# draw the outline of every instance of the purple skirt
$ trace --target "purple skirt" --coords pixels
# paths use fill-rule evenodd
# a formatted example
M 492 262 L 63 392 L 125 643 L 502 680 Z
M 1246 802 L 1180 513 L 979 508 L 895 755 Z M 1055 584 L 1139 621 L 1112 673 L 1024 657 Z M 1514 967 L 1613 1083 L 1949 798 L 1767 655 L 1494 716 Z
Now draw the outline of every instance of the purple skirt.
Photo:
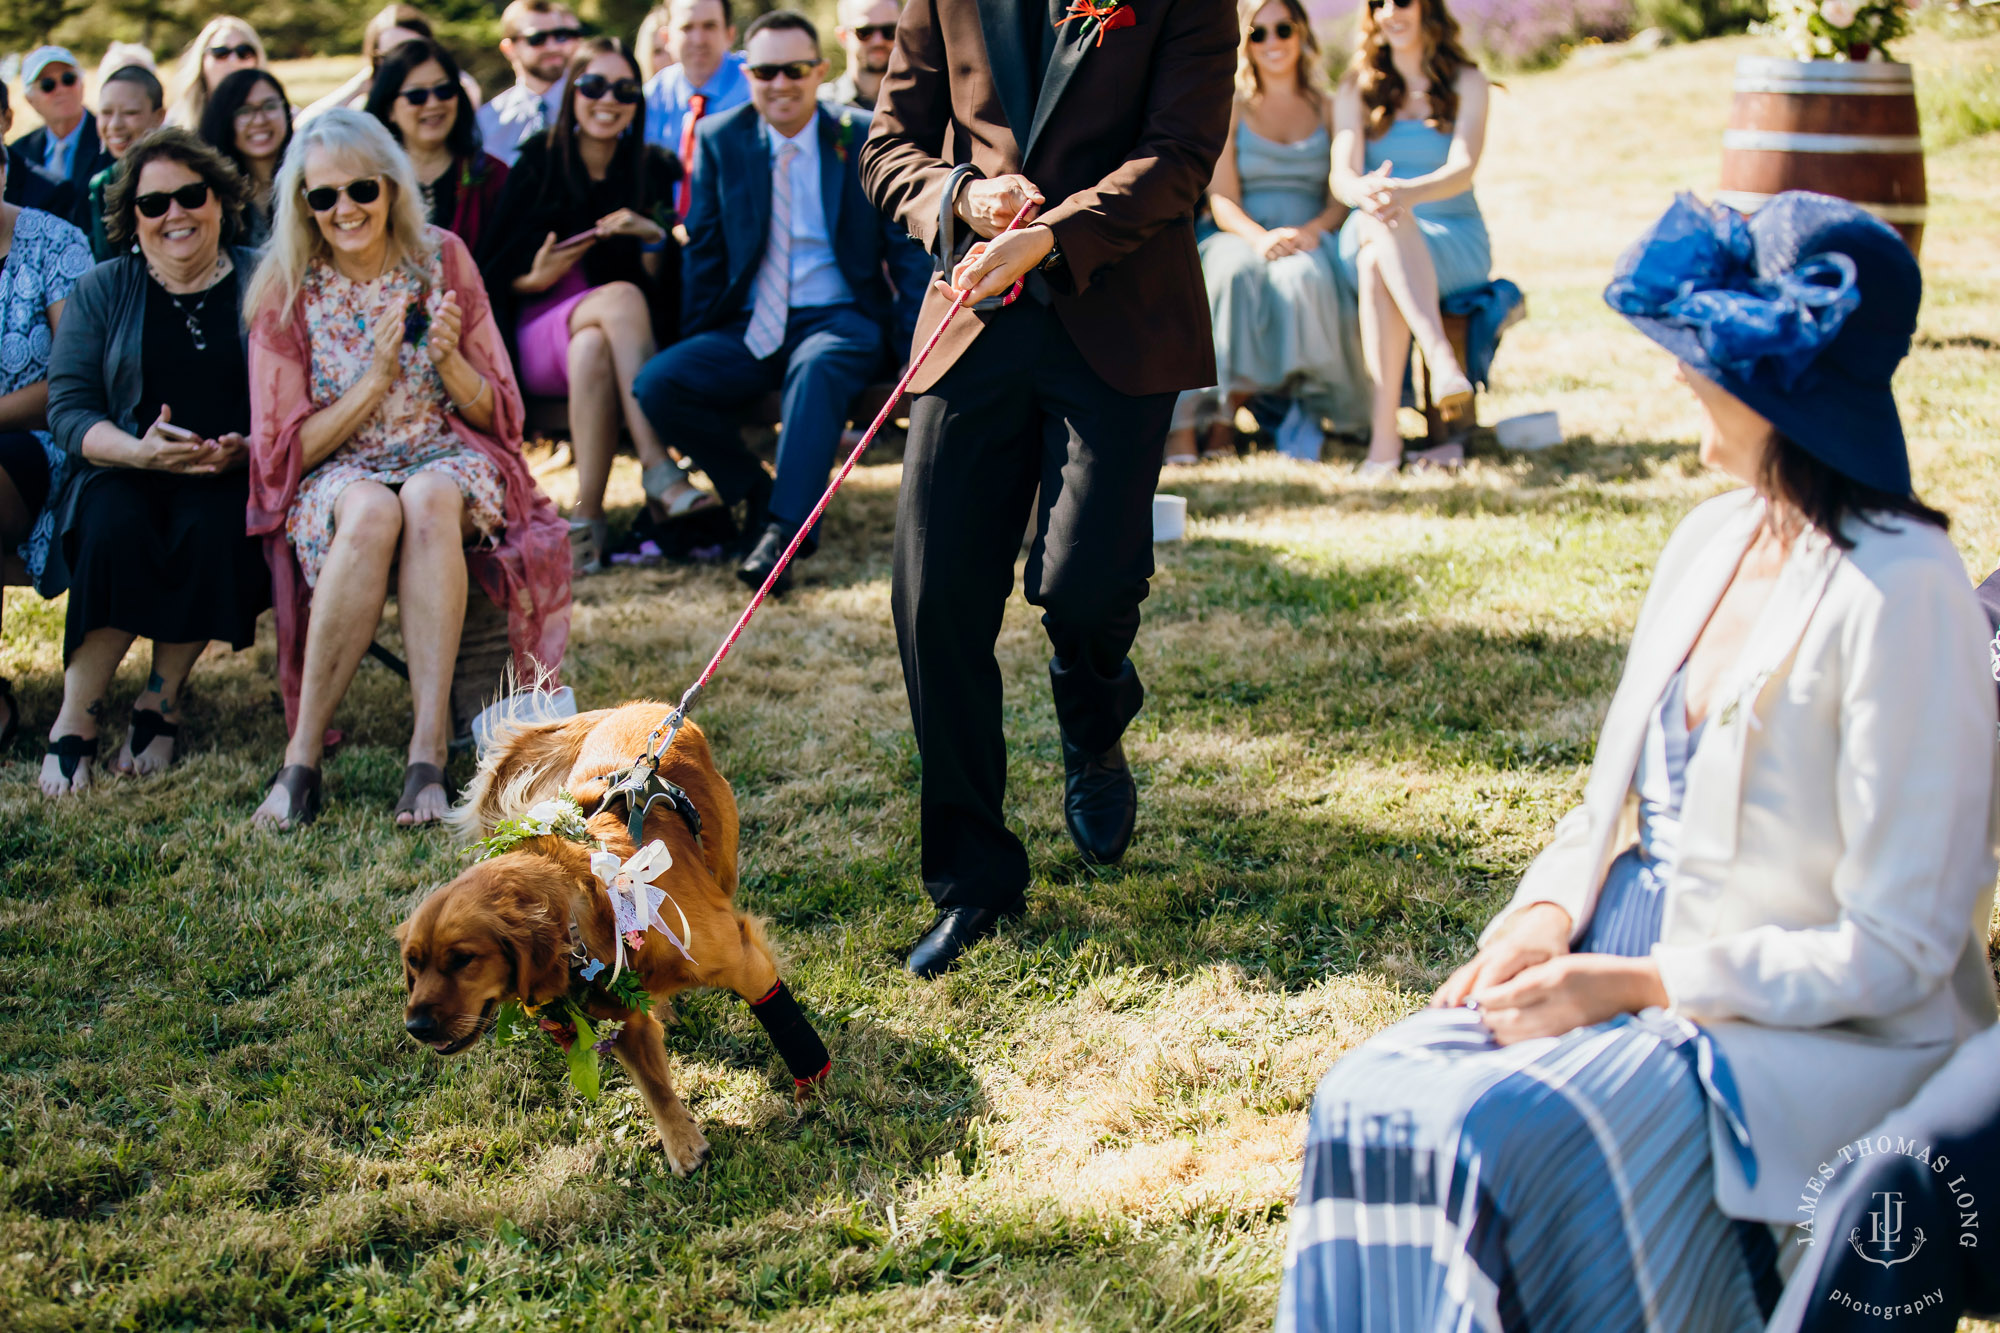
M 528 395 L 542 397 L 568 397 L 567 349 L 570 341 L 569 317 L 577 304 L 595 289 L 588 284 L 579 267 L 572 267 L 551 289 L 523 306 L 517 328 L 522 390 Z

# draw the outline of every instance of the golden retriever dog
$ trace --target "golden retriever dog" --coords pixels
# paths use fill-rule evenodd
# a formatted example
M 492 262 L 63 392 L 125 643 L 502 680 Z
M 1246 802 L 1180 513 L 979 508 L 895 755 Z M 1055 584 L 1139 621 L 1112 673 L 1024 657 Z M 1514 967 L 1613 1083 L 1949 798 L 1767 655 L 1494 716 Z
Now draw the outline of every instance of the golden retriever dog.
M 615 915 L 604 885 L 590 871 L 591 848 L 553 834 L 530 839 L 511 851 L 481 862 L 430 894 L 397 930 L 408 995 L 405 1024 L 412 1037 L 445 1056 L 464 1051 L 492 1027 L 498 1006 L 510 1000 L 542 1005 L 570 993 L 576 955 L 572 929 L 591 958 L 613 961 Z M 653 882 L 670 895 L 689 925 L 686 957 L 654 929 L 627 959 L 655 1003 L 690 988 L 718 986 L 749 1001 L 792 1066 L 802 1096 L 831 1066 L 802 1068 L 801 1061 L 825 1060 L 825 1051 L 782 985 L 759 922 L 732 907 L 737 884 L 738 814 L 731 788 L 716 770 L 702 730 L 688 721 L 659 763 L 660 776 L 686 790 L 700 816 L 701 836 L 663 802 L 648 812 L 644 837 L 665 842 L 673 864 Z M 567 790 L 589 814 L 615 779 L 630 767 L 670 705 L 639 701 L 554 722 L 502 728 L 452 818 L 461 835 L 487 837 L 499 823 Z M 671 1086 L 662 1026 L 649 1009 L 630 1009 L 593 988 L 583 1008 L 593 1018 L 624 1022 L 611 1050 L 642 1093 L 674 1174 L 683 1175 L 700 1165 L 709 1145 Z M 589 833 L 622 860 L 635 852 L 620 810 L 590 817 Z M 678 927 L 680 915 L 663 902 L 661 916 Z

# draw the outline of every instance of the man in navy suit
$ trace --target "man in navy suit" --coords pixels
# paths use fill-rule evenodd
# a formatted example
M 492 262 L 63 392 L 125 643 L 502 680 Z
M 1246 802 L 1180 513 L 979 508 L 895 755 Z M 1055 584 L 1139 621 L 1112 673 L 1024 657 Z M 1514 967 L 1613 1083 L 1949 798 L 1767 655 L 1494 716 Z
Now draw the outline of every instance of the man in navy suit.
M 112 160 L 100 142 L 94 115 L 85 107 L 83 76 L 74 56 L 62 47 L 42 46 L 31 52 L 22 63 L 22 80 L 28 102 L 42 118 L 43 125 L 15 140 L 11 146 L 50 176 L 69 182 L 78 198 L 87 192 L 89 181 Z
M 663 440 L 676 444 L 704 470 L 726 504 L 748 501 L 755 546 L 737 572 L 746 585 L 760 586 L 821 495 L 855 393 L 893 365 L 890 348 L 908 347 L 930 275 L 929 259 L 901 228 L 886 224 L 861 189 L 855 162 L 868 128 L 865 111 L 821 105 L 816 95 L 826 70 L 813 23 L 798 13 L 780 10 L 761 15 L 747 29 L 745 52 L 752 85 L 752 103 L 706 119 L 700 129 L 684 251 L 683 340 L 655 356 L 637 376 L 634 393 Z M 744 406 L 781 387 L 783 403 L 775 480 L 742 442 L 738 423 Z
M 0 200 L 26 208 L 34 208 L 68 218 L 74 209 L 76 192 L 68 182 L 51 175 L 16 147 L 0 148 L 0 176 L 4 176 L 4 186 L 0 186 Z M 12 112 L 5 83 L 0 80 L 0 140 L 4 140 L 12 127 Z

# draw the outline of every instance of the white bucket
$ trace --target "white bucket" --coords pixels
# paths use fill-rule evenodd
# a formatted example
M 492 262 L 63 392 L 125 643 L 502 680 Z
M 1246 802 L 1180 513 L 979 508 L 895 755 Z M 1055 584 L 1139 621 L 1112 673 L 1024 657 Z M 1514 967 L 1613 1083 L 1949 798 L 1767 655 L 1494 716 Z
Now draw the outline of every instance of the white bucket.
M 1514 451 L 1534 451 L 1551 448 L 1564 442 L 1557 411 L 1546 411 L 1503 419 L 1494 426 L 1496 441 L 1503 448 Z
M 1184 538 L 1186 530 L 1186 511 L 1187 503 L 1185 497 L 1168 494 L 1156 494 L 1153 503 L 1153 538 L 1155 542 L 1179 541 Z

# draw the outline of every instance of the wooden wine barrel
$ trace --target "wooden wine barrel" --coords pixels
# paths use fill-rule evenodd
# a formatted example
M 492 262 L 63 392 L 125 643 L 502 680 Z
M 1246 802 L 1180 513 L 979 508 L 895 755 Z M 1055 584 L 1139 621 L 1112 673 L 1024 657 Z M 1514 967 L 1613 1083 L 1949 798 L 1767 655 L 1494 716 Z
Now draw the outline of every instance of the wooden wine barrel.
M 1731 120 L 1725 135 L 1719 201 L 1747 212 L 1782 190 L 1809 190 L 1851 200 L 1897 228 L 1915 252 L 1919 248 L 1928 209 L 1924 165 L 1911 67 L 1902 63 L 1810 61 L 1746 57 L 1738 62 Z

